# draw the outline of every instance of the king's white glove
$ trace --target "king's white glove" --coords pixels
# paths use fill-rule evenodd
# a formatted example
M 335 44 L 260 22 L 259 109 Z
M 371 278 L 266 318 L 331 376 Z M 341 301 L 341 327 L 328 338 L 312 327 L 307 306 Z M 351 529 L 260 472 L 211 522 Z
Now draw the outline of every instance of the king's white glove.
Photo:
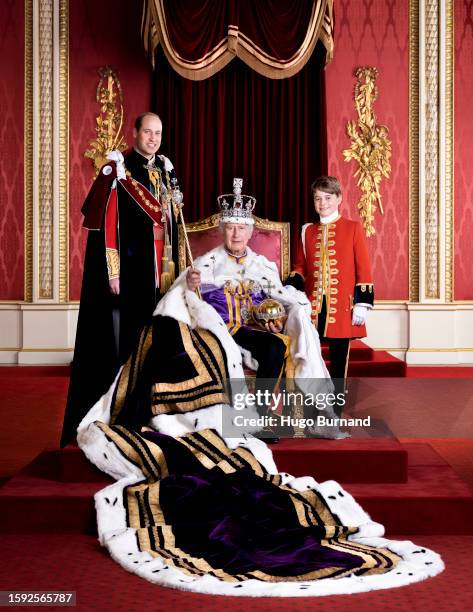
M 367 306 L 355 305 L 353 309 L 352 320 L 352 324 L 357 326 L 365 324 L 367 312 Z

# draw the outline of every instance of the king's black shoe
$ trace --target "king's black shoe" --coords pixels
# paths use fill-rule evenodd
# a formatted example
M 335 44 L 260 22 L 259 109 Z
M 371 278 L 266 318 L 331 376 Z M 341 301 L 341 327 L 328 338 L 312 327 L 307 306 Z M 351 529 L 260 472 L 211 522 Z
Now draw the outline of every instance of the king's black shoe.
M 263 441 L 268 444 L 274 444 L 278 443 L 280 439 L 272 429 L 268 427 L 265 427 L 255 434 L 254 433 L 255 437 Z

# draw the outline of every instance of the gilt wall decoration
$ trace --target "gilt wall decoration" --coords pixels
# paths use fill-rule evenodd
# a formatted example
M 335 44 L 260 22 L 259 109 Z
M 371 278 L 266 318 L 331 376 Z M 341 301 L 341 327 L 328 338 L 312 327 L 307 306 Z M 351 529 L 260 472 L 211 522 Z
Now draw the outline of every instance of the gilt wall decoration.
M 367 236 L 371 236 L 375 233 L 374 216 L 376 210 L 383 214 L 383 209 L 380 188 L 382 177 L 389 178 L 391 170 L 390 158 L 391 154 L 391 143 L 388 137 L 388 127 L 377 124 L 373 108 L 374 103 L 378 96 L 378 89 L 376 83 L 378 72 L 375 67 L 360 67 L 354 72 L 357 79 L 354 91 L 354 98 L 358 119 L 347 123 L 346 130 L 351 142 L 350 148 L 343 150 L 344 161 L 354 160 L 358 166 L 354 174 L 362 194 L 358 204 L 359 213 Z
M 97 87 L 96 95 L 96 99 L 100 107 L 100 112 L 96 119 L 96 137 L 89 142 L 90 148 L 86 151 L 84 155 L 92 160 L 97 174 L 102 166 L 106 163 L 108 153 L 113 150 L 123 151 L 128 147 L 122 134 L 123 116 L 123 97 L 121 85 L 117 76 L 111 67 L 106 66 L 99 69 L 100 80 Z

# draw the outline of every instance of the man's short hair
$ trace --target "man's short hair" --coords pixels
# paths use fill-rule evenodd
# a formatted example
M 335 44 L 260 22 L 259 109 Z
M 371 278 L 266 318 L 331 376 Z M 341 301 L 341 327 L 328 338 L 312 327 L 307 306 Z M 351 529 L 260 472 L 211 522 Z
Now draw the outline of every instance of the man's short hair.
M 142 125 L 143 119 L 148 116 L 152 116 L 157 118 L 158 120 L 162 122 L 160 117 L 156 113 L 148 111 L 148 112 L 141 113 L 138 117 L 137 116 L 134 123 L 134 127 L 138 133 Z
M 337 196 L 342 196 L 342 191 L 340 183 L 336 177 L 330 176 L 321 176 L 314 181 L 311 186 L 311 191 L 313 195 L 317 190 L 325 192 L 325 193 L 334 194 Z

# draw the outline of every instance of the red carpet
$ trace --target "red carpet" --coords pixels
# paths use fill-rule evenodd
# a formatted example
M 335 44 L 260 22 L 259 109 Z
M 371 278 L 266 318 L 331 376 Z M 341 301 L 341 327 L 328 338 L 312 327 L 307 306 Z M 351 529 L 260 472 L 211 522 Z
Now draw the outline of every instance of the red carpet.
M 1 425 L 0 430 L 0 477 L 10 476 L 34 459 L 45 447 L 57 447 L 62 425 L 68 386 L 69 367 L 51 366 L 34 367 L 24 366 L 2 366 L 0 370 Z
M 0 542 L 3 562 L 0 566 L 0 590 L 75 590 L 77 595 L 77 609 L 83 611 L 95 610 L 143 610 L 187 612 L 243 612 L 247 610 L 270 611 L 364 612 L 371 610 L 375 612 L 433 612 L 464 612 L 471 608 L 473 597 L 473 585 L 469 578 L 473 564 L 473 537 L 418 536 L 414 540 L 420 545 L 434 549 L 442 555 L 447 569 L 437 577 L 406 587 L 363 594 L 334 596 L 318 598 L 298 598 L 296 602 L 289 598 L 233 598 L 187 593 L 154 585 L 121 569 L 99 545 L 94 537 L 83 535 L 39 534 L 33 535 L 1 535 Z
M 407 366 L 406 377 L 411 378 L 473 378 L 473 366 Z
M 406 364 L 401 360 L 391 355 L 385 351 L 374 350 L 359 340 L 352 340 L 350 347 L 350 358 L 348 370 L 348 377 L 402 377 L 406 376 Z M 328 346 L 322 342 L 322 354 L 328 367 L 330 363 L 328 351 Z
M 403 609 L 419 611 L 469 609 L 472 599 L 471 584 L 465 577 L 471 572 L 473 535 L 473 491 L 459 476 L 473 484 L 473 442 L 469 440 L 401 440 L 402 444 L 392 439 L 366 438 L 342 441 L 286 440 L 274 448 L 276 459 L 283 470 L 297 474 L 313 474 L 317 479 L 336 478 L 346 486 L 374 518 L 386 524 L 389 536 L 397 532 L 442 553 L 448 570 L 439 577 L 410 587 L 361 595 L 297 600 L 297 610 L 394 610 Z M 4 562 L 0 569 L 1 589 L 77 589 L 78 609 L 113 609 L 242 610 L 249 607 L 259 610 L 295 610 L 293 600 L 237 600 L 184 593 L 158 587 L 125 572 L 100 549 L 93 536 L 95 521 L 92 494 L 106 483 L 106 477 L 87 464 L 79 450 L 72 448 L 63 453 L 49 450 L 0 489 L 0 509 L 1 541 Z M 68 382 L 68 367 L 0 367 L 0 395 L 2 399 L 2 415 L 0 476 L 12 475 L 46 448 L 57 448 Z M 432 392 L 428 402 L 402 404 L 395 384 L 386 387 L 372 379 L 371 387 L 360 385 L 356 405 L 375 404 L 383 411 L 404 416 L 409 413 L 424 420 L 440 418 L 445 409 L 445 395 L 435 404 L 436 392 Z M 370 358 L 367 347 L 359 346 L 355 352 L 357 367 L 380 362 Z M 444 370 L 435 368 L 436 379 Z

